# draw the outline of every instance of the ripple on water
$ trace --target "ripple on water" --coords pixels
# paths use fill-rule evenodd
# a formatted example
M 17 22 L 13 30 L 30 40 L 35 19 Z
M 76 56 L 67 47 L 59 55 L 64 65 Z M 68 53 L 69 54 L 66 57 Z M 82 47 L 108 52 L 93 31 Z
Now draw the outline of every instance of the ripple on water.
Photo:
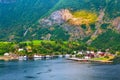
M 35 74 L 41 74 L 48 73 L 52 71 L 52 69 L 48 69 L 48 70 L 44 72 L 39 72 Z
M 33 76 L 24 76 L 24 77 L 30 79 L 34 79 L 38 77 Z

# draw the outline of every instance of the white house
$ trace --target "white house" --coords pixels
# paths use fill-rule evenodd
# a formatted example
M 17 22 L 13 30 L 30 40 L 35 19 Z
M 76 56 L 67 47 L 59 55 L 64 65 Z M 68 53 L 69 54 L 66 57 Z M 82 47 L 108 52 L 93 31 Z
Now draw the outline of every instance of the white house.
M 83 52 L 78 52 L 78 54 L 83 54 Z
M 101 54 L 103 52 L 99 51 L 98 50 L 97 54 Z
M 24 50 L 25 49 L 21 48 L 17 50 L 19 51 L 19 52 Z
M 78 53 L 76 52 L 78 51 L 74 51 L 74 54 Z
M 4 56 L 9 56 L 11 54 L 7 53 L 4 53 Z
M 89 52 L 92 54 L 94 54 L 94 51 Z
M 91 51 L 86 51 L 87 54 L 91 53 L 89 52 Z

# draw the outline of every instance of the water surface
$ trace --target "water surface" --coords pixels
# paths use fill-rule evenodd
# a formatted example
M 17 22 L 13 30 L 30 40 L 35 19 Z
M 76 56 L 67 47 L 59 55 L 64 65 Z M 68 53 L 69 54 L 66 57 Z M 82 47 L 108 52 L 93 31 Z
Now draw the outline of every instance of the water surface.
M 30 61 L 14 61 L 6 62 L 0 61 L 0 80 L 120 80 L 120 65 L 108 65 L 92 64 L 81 64 L 81 63 L 68 60 L 62 59 L 54 59 L 52 60 L 46 60 Z

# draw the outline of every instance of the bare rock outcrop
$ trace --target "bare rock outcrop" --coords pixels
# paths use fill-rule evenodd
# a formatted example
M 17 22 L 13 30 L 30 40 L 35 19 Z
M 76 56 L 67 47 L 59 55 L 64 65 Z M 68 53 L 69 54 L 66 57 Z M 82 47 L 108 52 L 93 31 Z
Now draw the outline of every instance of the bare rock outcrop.
M 49 17 L 41 19 L 40 21 L 40 25 L 43 27 L 47 27 L 47 28 L 51 27 L 56 24 L 59 25 L 61 26 L 59 27 L 61 27 L 66 31 L 67 31 L 70 36 L 69 40 L 76 40 L 84 37 L 85 34 L 83 30 L 79 25 L 79 27 L 76 25 L 72 25 L 68 23 L 66 23 L 72 19 L 74 19 L 72 13 L 67 9 L 61 9 L 63 10 L 59 10 L 52 13 Z
M 51 26 L 55 24 L 61 24 L 67 21 L 72 18 L 72 15 L 68 9 L 61 9 L 63 10 L 59 10 L 54 12 L 47 18 L 41 19 L 40 22 L 41 24 L 45 24 L 46 25 Z
M 120 32 L 120 17 L 118 17 L 114 19 L 112 23 L 116 30 Z

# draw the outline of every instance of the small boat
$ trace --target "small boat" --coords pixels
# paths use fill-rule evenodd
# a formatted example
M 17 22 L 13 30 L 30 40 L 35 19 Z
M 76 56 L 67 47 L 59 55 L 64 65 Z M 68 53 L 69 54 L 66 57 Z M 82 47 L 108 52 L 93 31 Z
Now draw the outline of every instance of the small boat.
M 75 58 L 76 56 L 77 55 L 72 55 L 72 58 Z
M 45 59 L 50 59 L 52 57 L 49 55 L 44 56 L 47 58 Z
M 22 61 L 20 60 L 27 60 L 27 56 L 20 56 L 19 55 L 18 60 Z
M 62 59 L 63 55 L 58 55 L 60 59 L 61 57 Z
M 66 53 L 65 58 L 70 58 L 70 56 L 71 55 L 67 54 Z
M 42 59 L 42 56 L 36 55 L 34 55 L 34 60 L 38 60 Z

